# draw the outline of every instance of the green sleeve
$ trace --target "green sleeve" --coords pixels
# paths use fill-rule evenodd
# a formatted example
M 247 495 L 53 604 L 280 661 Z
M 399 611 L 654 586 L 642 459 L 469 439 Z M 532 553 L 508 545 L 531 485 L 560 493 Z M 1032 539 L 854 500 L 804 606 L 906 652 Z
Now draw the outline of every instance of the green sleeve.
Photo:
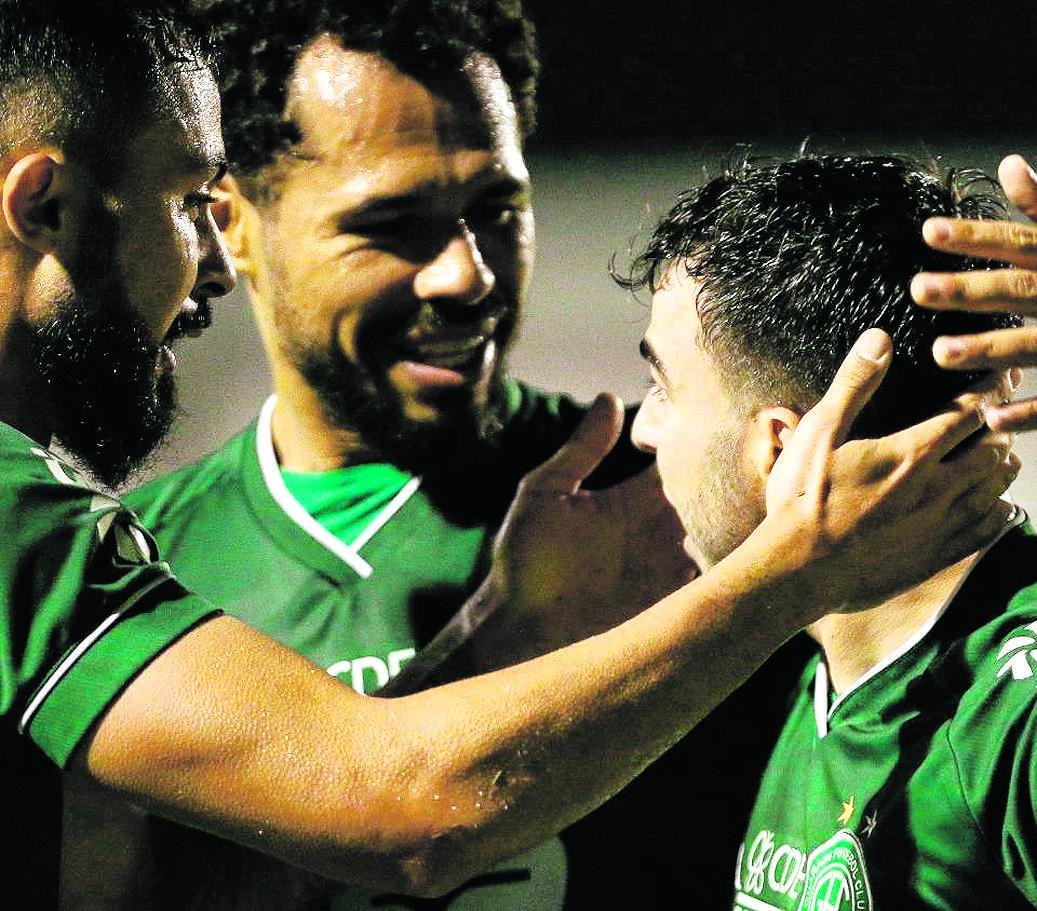
M 14 724 L 61 767 L 92 725 L 137 673 L 180 636 L 216 611 L 201 599 L 186 593 L 158 555 L 153 541 L 121 503 L 90 487 L 86 480 L 52 454 L 5 428 L 0 431 L 0 466 L 4 479 L 0 499 L 5 534 L 0 544 L 0 707 L 6 723 Z

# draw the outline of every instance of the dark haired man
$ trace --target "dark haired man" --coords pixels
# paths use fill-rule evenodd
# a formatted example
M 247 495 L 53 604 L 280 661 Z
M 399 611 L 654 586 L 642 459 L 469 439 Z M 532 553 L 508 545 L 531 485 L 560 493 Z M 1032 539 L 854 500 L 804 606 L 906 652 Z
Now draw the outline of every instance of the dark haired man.
M 1031 647 L 1037 612 L 1037 550 L 1021 514 L 1001 539 L 859 616 L 827 615 L 808 629 L 823 651 L 810 664 L 766 773 L 738 859 L 735 909 L 756 909 L 1028 908 L 1037 903 L 1033 728 L 1036 705 Z M 913 273 L 983 268 L 984 262 L 943 260 L 923 245 L 919 228 L 927 218 L 989 215 L 996 205 L 959 179 L 944 179 L 897 158 L 821 158 L 736 169 L 683 196 L 660 224 L 636 267 L 636 284 L 653 289 L 652 316 L 643 347 L 655 383 L 634 424 L 634 440 L 657 456 L 668 492 L 689 531 L 688 546 L 706 572 L 748 536 L 765 513 L 765 487 L 775 458 L 827 381 L 860 326 L 882 326 L 894 338 L 894 364 L 887 383 L 860 415 L 851 433 L 866 436 L 894 431 L 968 381 L 935 366 L 929 353 L 940 334 L 996 329 L 971 317 L 929 313 L 911 306 L 906 289 Z
M 273 372 L 275 391 L 255 424 L 211 457 L 130 495 L 190 584 L 222 607 L 296 648 L 363 693 L 384 685 L 477 584 L 488 560 L 490 542 L 521 475 L 558 448 L 581 412 L 565 397 L 549 396 L 507 379 L 503 364 L 523 298 L 534 247 L 529 182 L 521 148 L 534 123 L 532 34 L 516 2 L 402 2 L 371 4 L 289 0 L 279 3 L 216 2 L 211 8 L 223 31 L 226 129 L 234 170 L 227 235 L 240 271 L 245 274 Z M 599 840 L 602 828 L 621 833 L 633 817 L 611 818 L 574 845 L 579 857 L 569 870 L 571 903 L 654 901 L 679 888 L 691 902 L 712 903 L 728 883 L 709 871 L 725 868 L 740 835 L 739 809 L 712 782 L 711 767 L 751 777 L 767 736 L 766 724 L 740 725 L 743 707 L 774 696 L 771 680 L 737 704 L 670 762 L 674 775 L 703 782 L 702 791 L 674 813 L 670 785 L 644 786 L 626 800 L 638 819 L 637 836 Z M 681 570 L 661 542 L 672 537 L 646 474 L 618 492 L 630 521 L 631 578 L 645 587 L 630 603 L 646 603 Z M 553 900 L 538 892 L 540 906 L 560 902 L 567 871 L 556 843 L 540 850 L 541 865 L 509 864 L 506 871 L 539 889 L 555 883 Z M 698 850 L 698 871 L 691 881 L 665 855 L 685 834 L 683 817 L 693 814 L 721 817 Z M 621 448 L 594 480 L 607 483 L 640 472 L 646 463 Z M 482 881 L 464 900 L 481 895 L 488 906 L 533 902 L 507 881 L 497 892 Z M 531 637 L 502 635 L 482 655 L 487 664 L 511 660 Z M 232 557 L 233 569 L 213 573 L 209 558 L 214 545 Z M 254 579 L 263 572 L 272 576 L 262 606 L 254 604 Z M 277 10 L 275 31 L 257 34 L 251 23 Z M 581 626 L 567 615 L 556 636 Z
M 1005 519 L 992 496 L 1012 475 L 1011 465 L 985 471 L 975 458 L 948 465 L 916 454 L 936 440 L 963 435 L 981 423 L 967 406 L 897 440 L 818 450 L 854 475 L 807 503 L 798 493 L 816 476 L 815 434 L 808 433 L 765 532 L 730 564 L 727 580 L 693 583 L 620 628 L 517 668 L 395 701 L 363 699 L 289 650 L 225 616 L 181 586 L 133 515 L 45 446 L 56 435 L 98 476 L 119 481 L 162 430 L 172 358 L 167 343 L 205 325 L 208 299 L 226 291 L 234 279 L 210 207 L 210 189 L 223 171 L 216 91 L 201 35 L 181 3 L 170 0 L 102 0 L 86 7 L 68 0 L 0 0 L 0 326 L 0 448 L 4 545 L 0 550 L 0 682 L 5 906 L 36 909 L 54 906 L 60 806 L 59 768 L 183 821 L 345 880 L 427 893 L 442 891 L 502 857 L 540 841 L 621 786 L 809 616 L 801 590 L 857 563 L 863 537 L 850 515 L 876 527 L 868 542 L 889 547 L 883 517 L 892 508 L 903 534 L 919 526 L 910 506 L 934 484 L 946 486 L 921 513 L 927 527 L 953 513 L 954 496 L 980 486 L 979 527 L 947 530 L 948 547 L 974 545 Z M 523 496 L 539 509 L 516 509 L 486 598 L 514 595 L 518 606 L 536 606 L 537 587 L 515 559 L 567 553 L 560 570 L 604 544 L 581 517 L 602 500 L 574 493 L 619 431 L 616 403 L 604 397 L 569 445 L 527 481 Z M 881 340 L 869 358 L 855 355 L 816 420 L 838 430 L 866 398 L 889 355 Z M 840 589 L 857 603 L 915 576 L 914 557 L 894 568 L 877 559 L 865 586 L 847 577 Z M 756 632 L 748 621 L 764 604 L 784 607 L 784 623 Z M 908 467 L 909 483 L 873 470 L 891 459 Z M 728 658 L 706 685 L 699 674 L 720 648 Z M 857 483 L 878 480 L 879 502 L 863 502 Z M 601 757 L 589 776 L 583 760 L 589 752 Z M 115 395 L 124 414 L 104 407 Z

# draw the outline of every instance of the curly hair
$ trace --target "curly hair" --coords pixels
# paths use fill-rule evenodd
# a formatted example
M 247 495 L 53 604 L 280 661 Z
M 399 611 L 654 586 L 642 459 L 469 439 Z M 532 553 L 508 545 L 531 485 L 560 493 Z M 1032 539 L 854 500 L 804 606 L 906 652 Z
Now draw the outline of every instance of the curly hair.
M 287 90 L 300 53 L 316 38 L 328 34 L 347 49 L 377 53 L 417 79 L 432 79 L 457 70 L 471 53 L 484 53 L 496 62 L 516 104 L 523 132 L 527 137 L 535 127 L 535 87 L 538 68 L 532 24 L 522 14 L 520 0 L 211 0 L 207 14 L 220 40 L 224 122 L 229 159 L 242 175 L 254 176 L 299 139 L 297 127 L 286 119 Z
M 194 11 L 191 0 L 96 0 L 88 5 L 76 0 L 0 0 L 0 155 L 29 144 L 55 144 L 97 165 L 101 179 L 117 170 L 119 138 L 139 128 L 165 100 L 162 76 L 177 67 L 212 69 L 213 50 L 208 33 Z
M 925 245 L 920 228 L 929 216 L 1001 219 L 1006 211 L 995 181 L 976 170 L 959 170 L 944 175 L 899 156 L 851 157 L 817 156 L 770 164 L 744 159 L 700 187 L 684 193 L 654 231 L 647 246 L 621 284 L 632 289 L 655 289 L 674 265 L 701 284 L 695 304 L 701 325 L 699 344 L 722 369 L 735 401 L 751 406 L 765 400 L 804 411 L 820 398 L 858 335 L 873 325 L 886 330 L 894 340 L 894 359 L 889 375 L 854 427 L 858 436 L 891 432 L 930 415 L 979 375 L 938 369 L 930 351 L 938 335 L 978 332 L 1020 324 L 1018 318 L 925 310 L 913 304 L 908 290 L 911 277 L 919 271 L 963 271 L 991 268 L 1002 264 L 938 252 Z

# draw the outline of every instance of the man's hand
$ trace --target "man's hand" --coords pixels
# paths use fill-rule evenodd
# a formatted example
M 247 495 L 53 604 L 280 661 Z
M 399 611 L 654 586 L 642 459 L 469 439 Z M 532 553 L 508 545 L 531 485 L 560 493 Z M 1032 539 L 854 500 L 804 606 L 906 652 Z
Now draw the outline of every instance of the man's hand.
M 969 392 L 958 397 L 945 412 L 900 432 L 878 439 L 845 441 L 851 425 L 880 382 L 891 360 L 891 343 L 886 334 L 874 328 L 865 333 L 845 361 L 826 395 L 802 420 L 778 460 L 767 487 L 768 519 L 790 522 L 790 532 L 806 545 L 807 574 L 819 584 L 810 588 L 828 601 L 827 611 L 860 609 L 917 583 L 991 541 L 1010 518 L 1014 507 L 999 498 L 1018 474 L 1019 460 L 1011 451 L 1011 435 L 986 432 L 970 440 L 983 426 L 979 392 Z
M 1011 268 L 953 274 L 922 273 L 912 280 L 911 293 L 918 305 L 938 309 L 1009 313 L 1037 317 L 1037 226 L 1023 223 L 940 218 L 931 218 L 922 226 L 925 241 L 936 249 L 1008 262 Z M 1037 365 L 1037 326 L 1029 325 L 1019 328 L 1005 329 L 968 336 L 939 338 L 934 345 L 934 358 L 947 369 L 1008 369 Z M 998 175 L 1009 199 L 1032 221 L 1037 221 L 1037 175 L 1020 155 L 1010 155 L 1001 162 Z M 1025 430 L 1037 428 L 1037 398 L 1030 398 L 987 410 L 987 421 L 994 430 Z
M 665 500 L 655 467 L 625 482 L 603 490 L 587 491 L 581 485 L 616 443 L 622 424 L 622 404 L 613 396 L 602 393 L 565 445 L 553 457 L 524 477 L 496 542 L 493 577 L 500 591 L 505 591 L 540 653 L 615 626 L 692 579 L 698 572 L 679 546 L 684 534 L 675 513 Z

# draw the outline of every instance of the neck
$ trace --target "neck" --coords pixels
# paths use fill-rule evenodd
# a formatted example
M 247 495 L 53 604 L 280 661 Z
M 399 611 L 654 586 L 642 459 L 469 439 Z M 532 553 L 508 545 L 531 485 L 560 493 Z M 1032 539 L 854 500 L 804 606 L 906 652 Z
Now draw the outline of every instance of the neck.
M 808 629 L 809 634 L 819 643 L 823 651 L 833 689 L 838 694 L 845 692 L 852 684 L 869 670 L 895 652 L 922 629 L 943 608 L 978 557 L 978 552 L 943 570 L 920 584 L 868 610 L 853 614 L 834 614 L 824 617 Z
M 272 418 L 272 433 L 274 446 L 282 469 L 297 472 L 323 472 L 369 461 L 374 457 L 357 433 L 333 426 L 328 420 L 318 397 L 311 387 L 290 367 L 274 367 L 274 384 L 278 399 Z

